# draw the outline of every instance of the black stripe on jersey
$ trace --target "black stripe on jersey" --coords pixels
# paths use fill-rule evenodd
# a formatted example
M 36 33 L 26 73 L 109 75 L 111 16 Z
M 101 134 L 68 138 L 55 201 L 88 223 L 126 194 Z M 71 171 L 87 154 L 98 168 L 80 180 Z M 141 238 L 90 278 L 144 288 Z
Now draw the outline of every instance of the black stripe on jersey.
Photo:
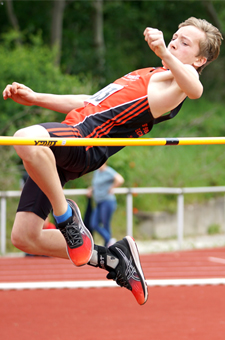
M 132 105 L 128 104 L 123 104 L 115 109 L 114 108 L 115 111 L 119 109 L 118 115 L 117 113 L 115 117 L 106 120 L 102 125 L 95 127 L 93 131 L 87 136 L 85 137 L 92 138 L 100 138 L 110 132 L 114 126 L 119 125 L 124 125 L 128 122 L 129 122 L 135 117 L 142 113 L 143 111 L 147 111 L 150 112 L 148 101 L 146 96 L 144 99 L 136 100 Z M 110 109 L 106 111 L 104 111 L 104 114 L 109 112 L 110 115 Z

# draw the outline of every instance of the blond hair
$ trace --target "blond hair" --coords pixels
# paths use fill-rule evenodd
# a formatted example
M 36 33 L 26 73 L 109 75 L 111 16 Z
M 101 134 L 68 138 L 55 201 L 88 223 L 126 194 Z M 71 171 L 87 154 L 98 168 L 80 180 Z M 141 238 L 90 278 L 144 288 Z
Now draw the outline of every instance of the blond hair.
M 204 19 L 198 19 L 194 17 L 190 17 L 190 18 L 181 23 L 178 27 L 180 28 L 186 26 L 194 26 L 205 33 L 205 39 L 201 39 L 199 43 L 199 49 L 200 47 L 199 55 L 197 56 L 201 56 L 206 58 L 207 59 L 206 63 L 197 69 L 198 73 L 200 74 L 205 67 L 219 56 L 220 51 L 220 47 L 223 39 L 222 35 L 218 29 L 210 23 Z

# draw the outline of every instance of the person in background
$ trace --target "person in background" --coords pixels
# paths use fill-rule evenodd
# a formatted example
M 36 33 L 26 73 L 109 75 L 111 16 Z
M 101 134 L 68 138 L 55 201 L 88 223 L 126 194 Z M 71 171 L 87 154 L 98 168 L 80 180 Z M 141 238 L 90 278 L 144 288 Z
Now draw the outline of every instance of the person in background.
M 92 187 L 89 188 L 88 197 L 93 196 L 96 205 L 91 215 L 90 223 L 92 232 L 95 231 L 101 235 L 104 240 L 104 244 L 107 248 L 110 246 L 117 241 L 115 240 L 117 239 L 111 238 L 111 222 L 113 214 L 117 208 L 117 204 L 116 197 L 114 193 L 114 188 L 121 186 L 124 182 L 124 178 L 117 172 L 112 168 L 105 163 L 98 169 L 94 173 L 92 183 Z

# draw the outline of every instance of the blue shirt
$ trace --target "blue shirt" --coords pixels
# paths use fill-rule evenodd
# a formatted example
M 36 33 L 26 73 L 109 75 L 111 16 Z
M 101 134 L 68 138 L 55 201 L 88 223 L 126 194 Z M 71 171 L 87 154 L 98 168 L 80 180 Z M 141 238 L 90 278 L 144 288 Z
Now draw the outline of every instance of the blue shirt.
M 98 203 L 107 200 L 116 200 L 116 198 L 114 194 L 110 194 L 109 191 L 114 181 L 115 177 L 117 173 L 115 170 L 108 166 L 103 170 L 99 170 L 99 169 L 94 172 L 92 183 L 93 194 L 94 200 Z

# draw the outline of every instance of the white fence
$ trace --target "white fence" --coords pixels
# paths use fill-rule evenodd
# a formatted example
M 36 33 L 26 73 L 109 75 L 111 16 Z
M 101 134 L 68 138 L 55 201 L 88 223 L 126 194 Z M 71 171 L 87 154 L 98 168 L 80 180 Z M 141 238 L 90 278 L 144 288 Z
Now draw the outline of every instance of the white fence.
M 166 188 L 162 187 L 152 188 L 119 188 L 115 189 L 115 194 L 122 194 L 126 195 L 126 234 L 133 236 L 133 194 L 170 194 L 177 195 L 177 239 L 178 245 L 181 250 L 182 246 L 184 230 L 184 194 L 196 193 L 225 193 L 225 186 L 221 186 L 219 187 L 206 187 L 184 188 Z M 14 197 L 19 197 L 22 191 L 0 191 L 0 197 L 1 201 L 0 208 L 0 214 L 1 218 L 0 223 L 0 235 L 1 239 L 0 249 L 0 253 L 4 255 L 6 252 L 6 223 L 7 199 Z M 73 196 L 86 195 L 88 189 L 65 189 L 64 192 L 66 196 Z

